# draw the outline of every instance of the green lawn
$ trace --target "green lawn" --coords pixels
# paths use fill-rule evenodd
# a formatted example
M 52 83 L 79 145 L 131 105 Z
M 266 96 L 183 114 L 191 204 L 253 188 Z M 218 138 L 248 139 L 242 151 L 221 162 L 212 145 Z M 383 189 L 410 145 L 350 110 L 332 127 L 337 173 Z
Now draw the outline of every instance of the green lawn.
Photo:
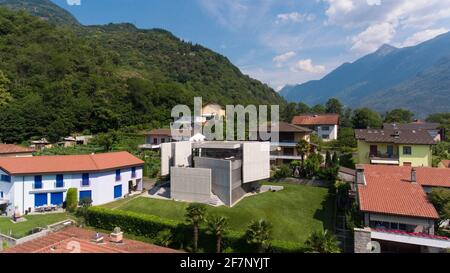
M 28 221 L 18 223 L 14 223 L 7 217 L 0 217 L 0 233 L 7 235 L 9 235 L 11 230 L 14 238 L 19 238 L 23 237 L 34 228 L 39 227 L 45 228 L 48 225 L 63 221 L 70 218 L 66 213 L 54 213 L 52 214 L 32 215 L 24 216 Z
M 283 185 L 285 190 L 274 193 L 270 192 L 250 197 L 245 198 L 232 208 L 207 206 L 209 215 L 222 215 L 228 217 L 230 222 L 230 226 L 233 230 L 244 231 L 251 220 L 261 218 L 266 219 L 272 223 L 274 234 L 274 239 L 292 241 L 303 243 L 312 231 L 320 229 L 332 229 L 334 210 L 334 199 L 329 196 L 327 188 L 315 187 L 277 183 L 277 185 Z M 183 221 L 186 207 L 188 203 L 165 200 L 160 200 L 143 197 L 139 197 L 131 200 L 120 201 L 106 205 L 105 207 L 156 215 L 166 218 Z

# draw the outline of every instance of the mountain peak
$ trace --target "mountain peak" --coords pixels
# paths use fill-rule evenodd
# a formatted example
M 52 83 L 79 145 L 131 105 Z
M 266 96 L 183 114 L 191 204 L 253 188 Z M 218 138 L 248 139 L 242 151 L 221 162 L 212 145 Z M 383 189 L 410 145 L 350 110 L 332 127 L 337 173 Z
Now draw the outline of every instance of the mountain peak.
M 385 56 L 396 50 L 397 50 L 397 48 L 388 44 L 384 44 L 374 53 L 380 56 Z

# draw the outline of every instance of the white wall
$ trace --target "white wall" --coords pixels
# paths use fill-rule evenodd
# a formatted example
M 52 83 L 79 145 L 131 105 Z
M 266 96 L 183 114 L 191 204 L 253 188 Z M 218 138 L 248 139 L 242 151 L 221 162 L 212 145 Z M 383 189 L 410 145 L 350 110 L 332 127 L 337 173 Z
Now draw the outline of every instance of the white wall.
M 114 186 L 118 185 L 122 185 L 122 196 L 128 194 L 128 181 L 135 179 L 142 179 L 142 167 L 136 167 L 136 178 L 131 178 L 131 168 L 125 168 L 121 169 L 121 180 L 116 182 L 115 175 L 115 170 L 102 172 L 90 173 L 90 185 L 86 187 L 81 187 L 82 173 L 70 174 L 72 173 L 64 173 L 64 187 L 60 188 L 56 188 L 56 174 L 46 175 L 42 175 L 42 189 L 34 189 L 34 175 L 22 176 L 13 176 L 11 185 L 7 188 L 9 183 L 0 183 L 0 189 L 4 189 L 5 193 L 8 189 L 8 194 L 3 198 L 9 199 L 12 204 L 11 207 L 13 209 L 17 206 L 22 213 L 29 208 L 34 209 L 35 193 L 48 193 L 48 204 L 50 204 L 50 193 L 55 192 L 63 192 L 63 200 L 65 201 L 68 188 L 78 188 L 78 198 L 80 191 L 91 190 L 92 194 L 93 205 L 99 205 L 114 201 Z
M 245 183 L 270 178 L 270 142 L 245 142 L 243 145 L 243 164 L 242 162 L 243 170 L 243 183 Z
M 322 135 L 328 135 L 328 139 L 324 139 L 322 140 L 327 141 L 336 140 L 338 135 L 338 125 L 321 125 L 316 127 L 316 131 L 318 135 L 318 136 L 322 138 Z M 329 130 L 323 130 L 324 127 L 328 127 Z

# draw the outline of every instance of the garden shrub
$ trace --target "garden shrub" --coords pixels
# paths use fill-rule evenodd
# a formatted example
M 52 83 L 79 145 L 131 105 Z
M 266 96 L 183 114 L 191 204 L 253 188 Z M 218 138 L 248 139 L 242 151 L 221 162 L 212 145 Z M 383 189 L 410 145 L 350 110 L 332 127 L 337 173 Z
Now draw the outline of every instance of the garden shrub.
M 171 233 L 171 246 L 188 249 L 192 241 L 192 236 L 191 227 L 180 221 L 165 219 L 158 216 L 125 211 L 115 210 L 99 207 L 88 207 L 85 215 L 86 223 L 90 226 L 107 230 L 112 230 L 116 227 L 120 227 L 124 232 L 135 235 L 149 238 L 156 243 L 163 238 L 167 236 L 163 234 Z M 244 233 L 230 230 L 222 237 L 223 247 L 228 252 L 250 253 L 254 252 L 253 247 L 247 243 L 244 237 Z M 304 250 L 300 244 L 276 240 L 272 242 L 271 251 L 279 253 L 290 252 L 301 252 Z M 215 237 L 206 233 L 206 229 L 201 226 L 199 237 L 199 247 L 208 253 L 215 253 Z
M 67 192 L 66 199 L 66 210 L 70 212 L 74 212 L 76 210 L 78 203 L 78 192 L 77 188 L 69 188 Z
M 274 179 L 280 179 L 284 178 L 289 177 L 292 175 L 292 172 L 288 165 L 282 165 L 281 167 L 276 170 L 273 176 Z

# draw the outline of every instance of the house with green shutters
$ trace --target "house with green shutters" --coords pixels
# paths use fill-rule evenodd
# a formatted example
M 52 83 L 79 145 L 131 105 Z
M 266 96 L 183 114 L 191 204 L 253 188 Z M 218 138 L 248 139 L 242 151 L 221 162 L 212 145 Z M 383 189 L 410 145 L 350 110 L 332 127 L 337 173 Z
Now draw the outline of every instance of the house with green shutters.
M 354 131 L 357 140 L 358 154 L 358 164 L 379 164 L 388 165 L 411 166 L 416 167 L 421 166 L 432 167 L 432 147 L 436 142 L 427 130 L 387 129 L 358 129 Z

